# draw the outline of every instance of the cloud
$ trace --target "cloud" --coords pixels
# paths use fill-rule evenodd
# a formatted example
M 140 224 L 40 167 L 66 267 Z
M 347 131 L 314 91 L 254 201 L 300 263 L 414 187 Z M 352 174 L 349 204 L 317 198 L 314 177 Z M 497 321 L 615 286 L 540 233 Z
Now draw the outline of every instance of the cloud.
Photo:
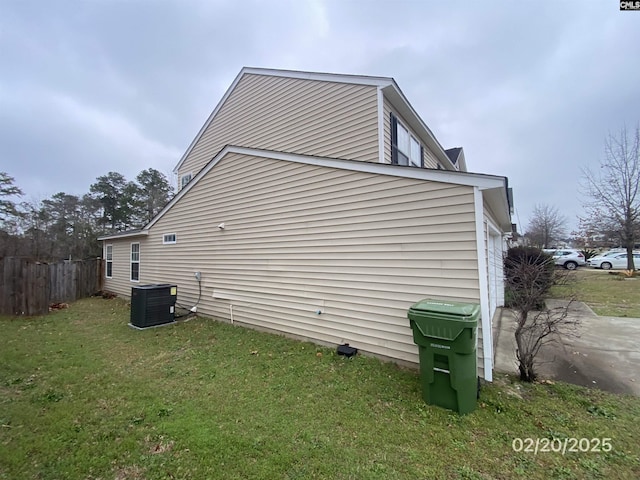
M 26 193 L 85 192 L 96 177 L 112 169 L 131 177 L 150 166 L 169 173 L 243 65 L 250 66 L 392 76 L 444 146 L 464 146 L 470 170 L 509 176 L 521 222 L 526 224 L 535 203 L 550 203 L 572 220 L 581 210 L 578 187 L 581 166 L 598 164 L 606 132 L 638 123 L 640 71 L 630 46 L 640 43 L 637 14 L 620 11 L 611 2 L 515 2 L 506 0 L 427 2 L 365 0 L 253 1 L 218 0 L 98 2 L 37 2 L 29 0 L 0 4 L 0 169 L 10 171 Z

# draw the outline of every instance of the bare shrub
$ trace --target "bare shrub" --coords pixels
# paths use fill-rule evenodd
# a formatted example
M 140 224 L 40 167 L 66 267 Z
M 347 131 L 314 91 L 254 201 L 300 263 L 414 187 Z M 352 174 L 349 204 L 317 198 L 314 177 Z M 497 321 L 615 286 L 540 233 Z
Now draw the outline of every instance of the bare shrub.
M 531 382 L 536 379 L 537 358 L 542 347 L 552 342 L 561 341 L 564 336 L 574 332 L 578 322 L 567 315 L 572 301 L 566 306 L 549 309 L 545 306 L 544 298 L 554 282 L 566 283 L 566 279 L 558 279 L 552 257 L 538 249 L 517 247 L 509 250 L 505 260 L 505 277 L 509 307 L 513 309 L 516 321 L 516 354 L 521 380 Z M 568 275 L 564 272 L 560 277 Z

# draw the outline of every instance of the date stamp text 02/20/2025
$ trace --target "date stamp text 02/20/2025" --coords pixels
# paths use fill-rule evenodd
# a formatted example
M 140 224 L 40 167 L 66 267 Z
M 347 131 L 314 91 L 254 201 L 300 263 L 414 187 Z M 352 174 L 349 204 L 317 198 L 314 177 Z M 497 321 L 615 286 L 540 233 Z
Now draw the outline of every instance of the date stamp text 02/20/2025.
M 532 453 L 536 455 L 539 453 L 559 453 L 563 455 L 567 453 L 588 453 L 611 452 L 613 447 L 611 442 L 612 438 L 552 438 L 515 438 L 512 442 L 512 448 L 514 452 L 519 452 Z

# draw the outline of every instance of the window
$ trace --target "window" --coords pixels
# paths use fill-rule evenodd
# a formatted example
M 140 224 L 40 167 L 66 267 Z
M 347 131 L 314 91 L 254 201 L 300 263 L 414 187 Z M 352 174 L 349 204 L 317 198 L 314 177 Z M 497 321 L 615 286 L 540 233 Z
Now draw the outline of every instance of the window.
M 412 137 L 410 139 L 410 150 L 409 161 L 411 166 L 422 167 L 422 162 L 421 147 L 419 143 Z
M 183 175 L 180 178 L 180 189 L 184 188 L 191 180 L 192 178 L 192 174 L 190 173 Z
M 177 237 L 176 233 L 172 233 L 168 234 L 164 234 L 163 237 L 163 244 L 173 244 L 177 243 Z
M 396 157 L 399 165 L 408 165 L 409 149 L 409 133 L 400 123 L 396 123 L 397 139 L 397 148 Z
M 131 274 L 130 277 L 131 281 L 139 282 L 140 264 L 140 243 L 131 243 L 131 266 L 130 270 Z
M 105 274 L 106 278 L 112 278 L 113 268 L 113 246 L 111 245 L 106 245 L 105 248 L 105 252 L 106 270 Z
M 423 166 L 423 148 L 417 139 L 400 123 L 395 115 L 391 112 L 391 132 L 392 154 L 392 164 L 399 165 L 421 167 Z

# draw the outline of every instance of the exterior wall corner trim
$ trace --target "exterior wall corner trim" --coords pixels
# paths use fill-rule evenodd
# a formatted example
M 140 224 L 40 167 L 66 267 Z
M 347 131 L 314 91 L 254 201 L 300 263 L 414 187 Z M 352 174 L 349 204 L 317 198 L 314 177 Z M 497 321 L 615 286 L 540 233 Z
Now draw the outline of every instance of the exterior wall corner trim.
M 488 381 L 492 381 L 493 367 L 493 355 L 492 334 L 489 301 L 489 287 L 487 277 L 488 268 L 485 256 L 484 206 L 482 193 L 478 187 L 474 187 L 474 203 L 476 231 L 476 242 L 478 265 L 478 272 L 480 292 L 481 322 L 481 326 L 482 330 L 484 378 Z

